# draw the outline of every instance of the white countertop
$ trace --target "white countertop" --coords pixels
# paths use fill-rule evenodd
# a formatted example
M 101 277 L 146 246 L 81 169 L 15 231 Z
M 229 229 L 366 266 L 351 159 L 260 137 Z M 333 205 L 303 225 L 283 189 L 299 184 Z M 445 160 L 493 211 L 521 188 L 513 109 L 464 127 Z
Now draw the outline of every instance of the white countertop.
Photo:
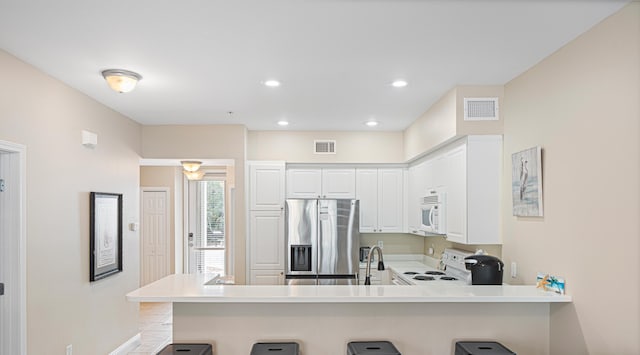
M 510 285 L 492 286 L 450 285 L 445 283 L 425 286 L 401 286 L 397 285 L 371 286 L 313 286 L 309 285 L 287 286 L 233 285 L 204 285 L 215 276 L 210 274 L 192 275 L 171 275 L 127 294 L 127 300 L 135 302 L 175 302 L 198 303 L 554 303 L 571 302 L 571 297 L 543 291 L 532 286 L 514 286 Z

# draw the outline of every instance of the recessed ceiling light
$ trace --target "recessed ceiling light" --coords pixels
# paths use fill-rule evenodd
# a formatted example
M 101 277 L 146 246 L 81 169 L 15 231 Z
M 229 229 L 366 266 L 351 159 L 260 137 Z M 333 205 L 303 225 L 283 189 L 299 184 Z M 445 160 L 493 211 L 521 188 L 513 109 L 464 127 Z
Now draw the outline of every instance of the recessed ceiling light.
M 402 80 L 394 80 L 391 85 L 394 87 L 399 88 L 407 86 L 409 84 L 406 81 Z
M 278 87 L 282 84 L 279 81 L 275 80 L 268 80 L 264 82 L 264 85 L 270 87 Z
M 289 122 L 285 120 L 281 120 L 276 123 L 281 126 L 285 126 L 289 125 Z
M 370 127 L 374 127 L 378 125 L 378 122 L 376 121 L 370 120 L 372 121 L 367 121 L 365 124 Z

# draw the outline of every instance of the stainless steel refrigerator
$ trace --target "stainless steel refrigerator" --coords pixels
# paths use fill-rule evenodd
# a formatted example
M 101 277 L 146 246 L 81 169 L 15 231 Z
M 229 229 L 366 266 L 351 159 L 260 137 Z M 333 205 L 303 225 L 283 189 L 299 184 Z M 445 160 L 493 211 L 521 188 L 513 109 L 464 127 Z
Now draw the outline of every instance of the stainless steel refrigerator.
M 286 272 L 286 280 L 288 285 L 358 285 L 359 257 L 359 200 L 343 199 L 287 199 L 285 206 Z

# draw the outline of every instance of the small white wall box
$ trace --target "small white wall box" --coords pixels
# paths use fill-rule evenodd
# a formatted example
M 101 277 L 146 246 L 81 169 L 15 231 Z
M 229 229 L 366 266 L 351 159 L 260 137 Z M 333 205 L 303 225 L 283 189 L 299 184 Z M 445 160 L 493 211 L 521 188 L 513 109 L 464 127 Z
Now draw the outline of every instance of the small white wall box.
M 96 146 L 98 142 L 98 138 L 97 134 L 86 130 L 82 130 L 82 144 L 86 147 L 92 148 Z

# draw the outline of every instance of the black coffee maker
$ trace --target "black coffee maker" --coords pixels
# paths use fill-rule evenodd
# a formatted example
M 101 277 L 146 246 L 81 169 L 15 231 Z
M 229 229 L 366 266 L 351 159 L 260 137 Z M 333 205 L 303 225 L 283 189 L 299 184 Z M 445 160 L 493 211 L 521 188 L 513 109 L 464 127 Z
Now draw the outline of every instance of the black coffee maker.
M 473 255 L 465 258 L 465 265 L 466 269 L 471 271 L 472 285 L 502 285 L 504 263 L 496 257 L 488 255 Z

